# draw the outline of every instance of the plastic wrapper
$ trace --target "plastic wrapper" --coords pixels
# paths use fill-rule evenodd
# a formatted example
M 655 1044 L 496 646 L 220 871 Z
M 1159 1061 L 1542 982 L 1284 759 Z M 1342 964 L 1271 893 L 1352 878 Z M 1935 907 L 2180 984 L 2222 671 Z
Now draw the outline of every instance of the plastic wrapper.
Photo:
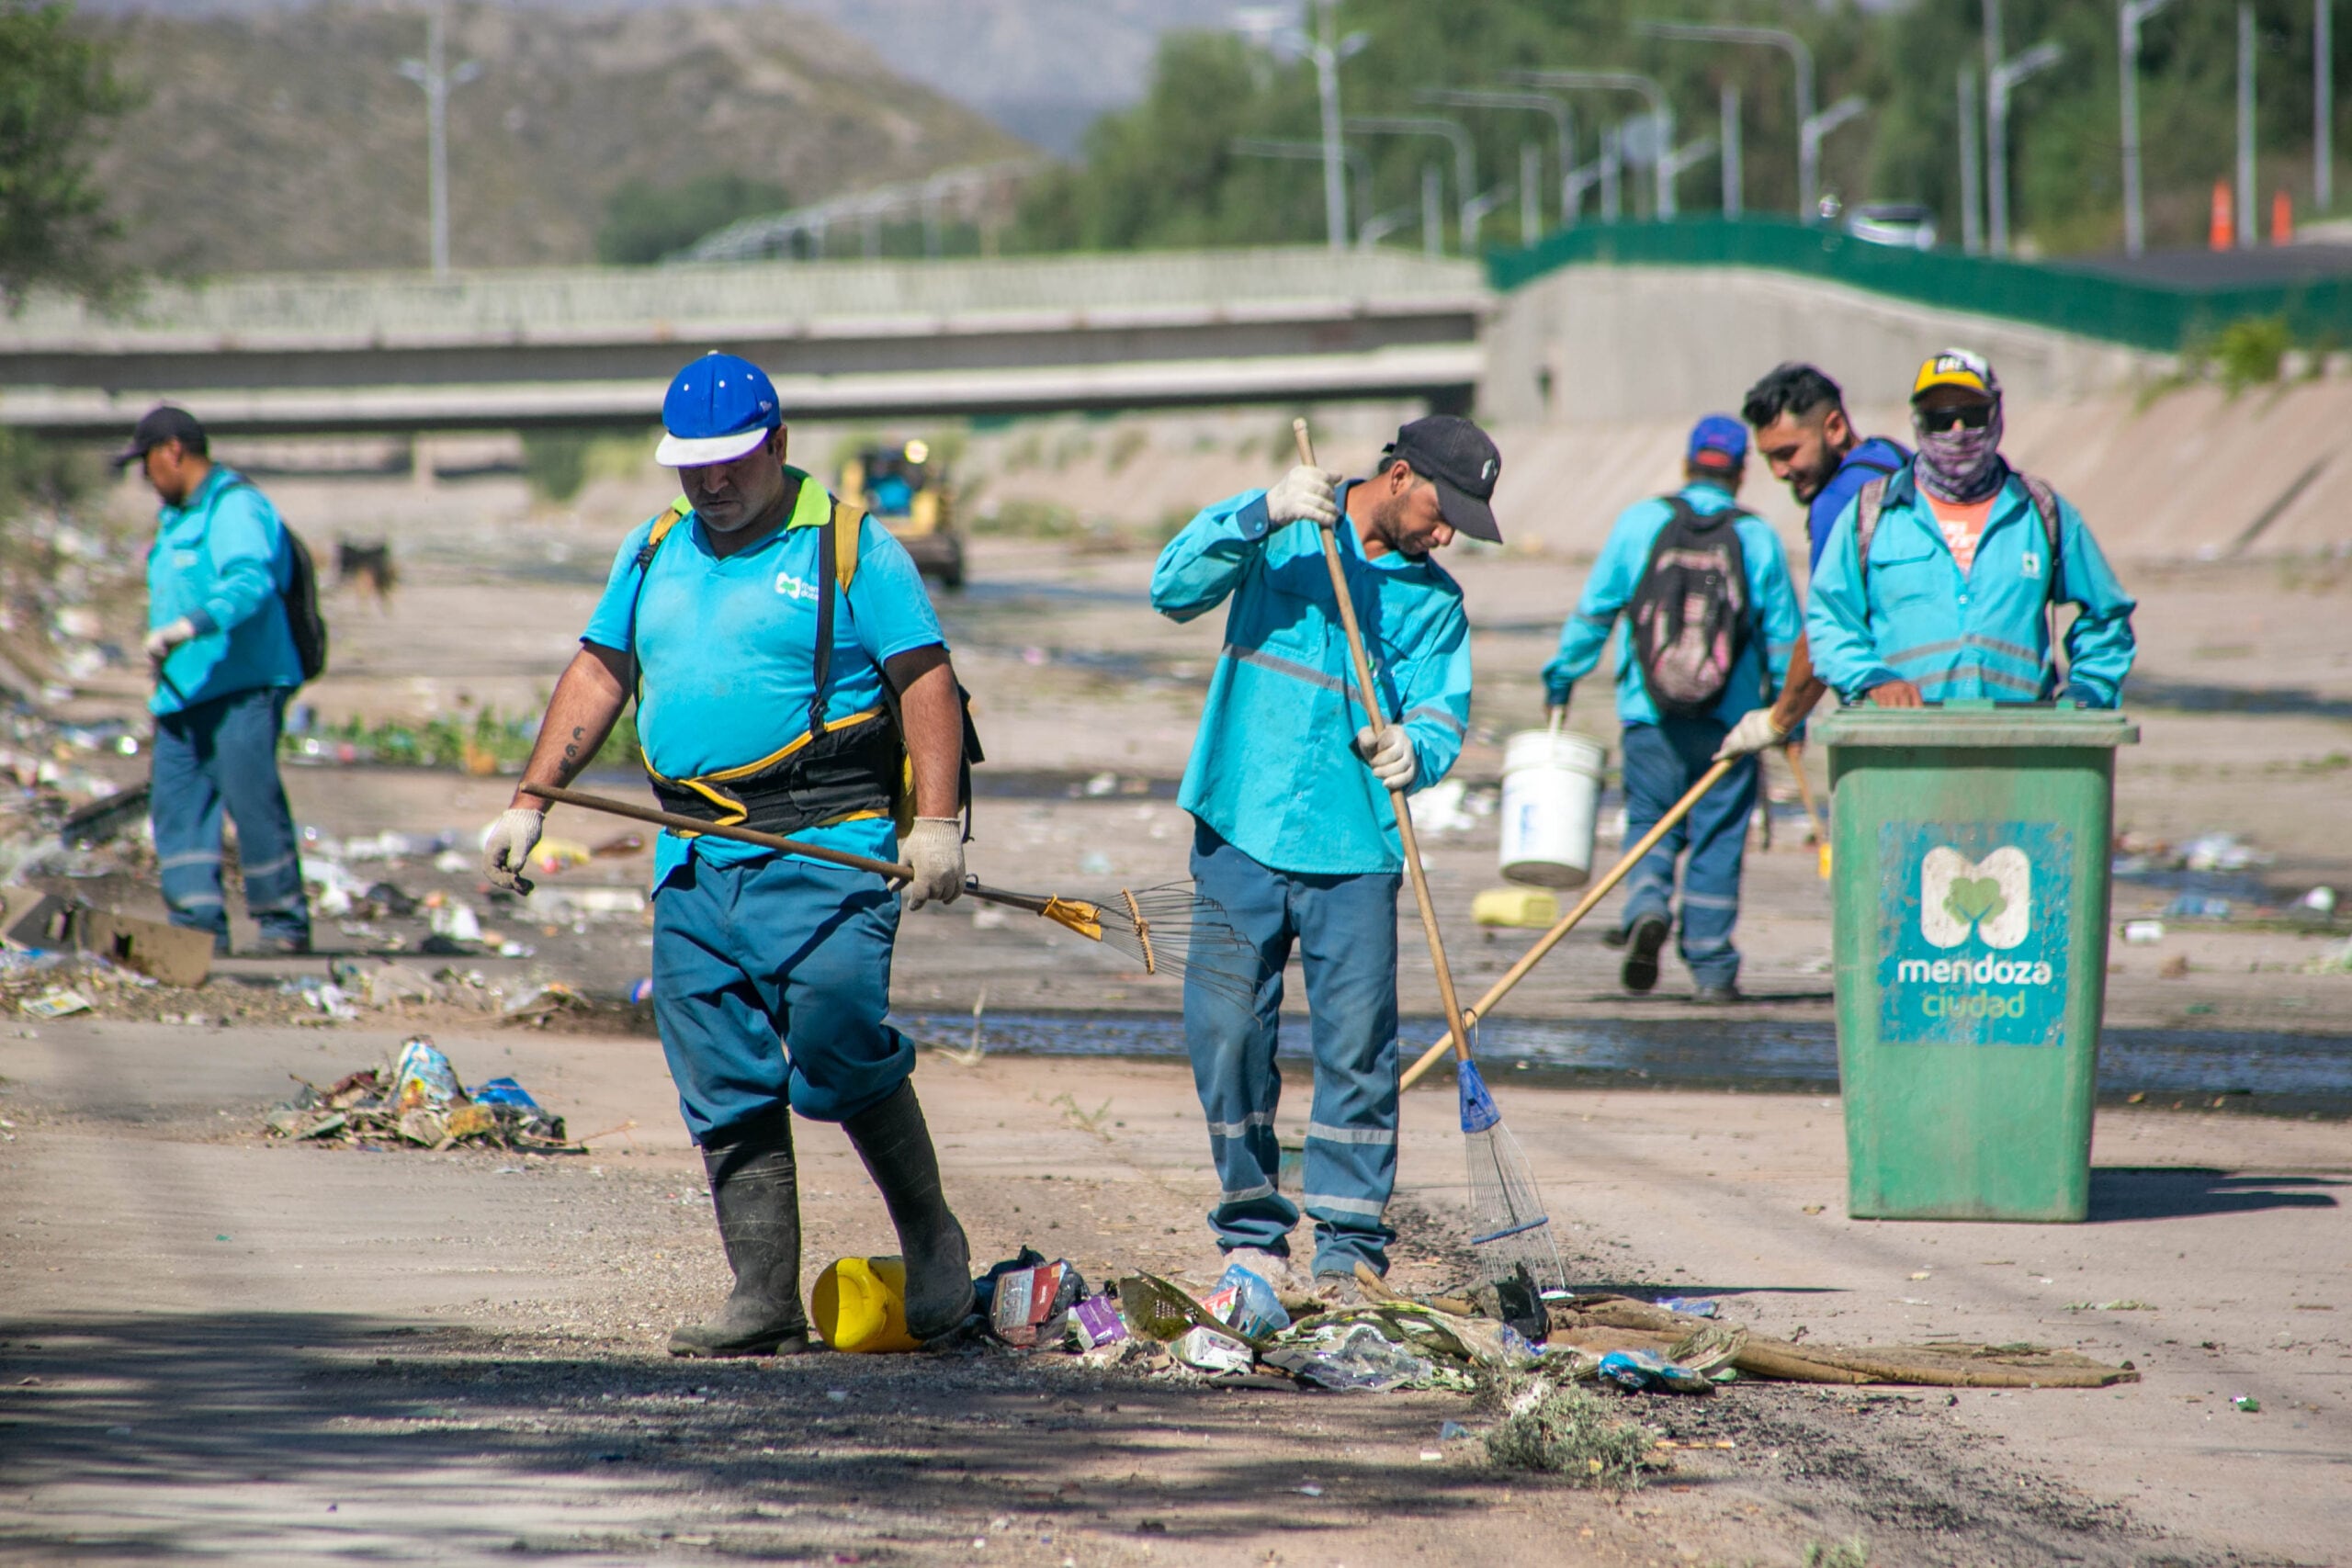
M 1291 1320 L 1270 1282 L 1242 1264 L 1228 1264 L 1215 1292 L 1203 1303 L 1212 1315 L 1252 1341 L 1266 1338 L 1289 1326 Z
M 1012 1269 L 997 1278 L 989 1306 L 989 1330 L 1005 1344 L 1026 1348 L 1060 1338 L 1060 1320 L 1084 1294 L 1084 1282 L 1075 1267 L 1064 1259 L 1030 1268 Z
M 428 1039 L 420 1035 L 405 1043 L 394 1063 L 390 1104 L 395 1115 L 421 1108 L 439 1110 L 468 1100 L 447 1057 Z
M 1170 1347 L 1175 1358 L 1196 1370 L 1211 1372 L 1246 1372 L 1253 1368 L 1256 1355 L 1249 1345 L 1214 1327 L 1195 1326 L 1182 1336 Z
M 1339 1391 L 1382 1391 L 1430 1383 L 1436 1370 L 1431 1363 L 1392 1342 L 1372 1325 L 1361 1322 L 1326 1327 L 1301 1340 L 1267 1351 L 1265 1361 L 1317 1386 Z
M 1127 1339 L 1131 1337 L 1118 1303 L 1105 1293 L 1081 1299 L 1072 1307 L 1069 1315 L 1069 1332 L 1080 1350 L 1085 1350 Z

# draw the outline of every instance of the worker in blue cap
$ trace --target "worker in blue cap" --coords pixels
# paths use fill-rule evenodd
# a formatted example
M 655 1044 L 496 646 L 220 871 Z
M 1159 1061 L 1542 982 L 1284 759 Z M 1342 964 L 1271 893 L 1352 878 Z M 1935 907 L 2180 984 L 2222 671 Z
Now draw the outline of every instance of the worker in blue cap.
M 716 352 L 679 371 L 666 395 L 658 461 L 677 468 L 684 496 L 628 536 L 548 710 L 512 806 L 484 835 L 486 874 L 518 893 L 545 818 L 537 785 L 565 786 L 589 763 L 633 694 L 646 773 L 662 807 L 717 825 L 740 826 L 910 866 L 905 907 L 953 902 L 963 890 L 967 726 L 943 634 L 912 561 L 888 532 L 786 461 L 787 435 L 771 379 L 748 360 Z M 906 1264 L 906 1327 L 922 1339 L 954 1330 L 973 1308 L 967 1242 L 944 1195 L 934 1149 L 910 1081 L 914 1047 L 885 1021 L 900 901 L 882 876 L 689 832 L 664 830 L 656 848 L 652 972 L 655 1015 L 686 1125 L 700 1147 L 735 1289 L 713 1318 L 679 1327 L 668 1348 L 676 1356 L 769 1356 L 808 1348 L 799 1289 L 799 1227 L 790 1112 L 842 1125 L 886 1201 Z
M 1622 615 L 1625 624 L 1614 648 L 1628 843 L 1647 833 L 1712 766 L 1727 735 L 1747 713 L 1773 702 L 1803 626 L 1781 542 L 1770 526 L 1736 504 L 1748 451 L 1747 430 L 1736 417 L 1711 414 L 1693 426 L 1686 449 L 1684 487 L 1672 494 L 1637 503 L 1618 516 L 1543 677 L 1555 722 L 1563 722 L 1575 683 L 1594 669 Z M 1620 978 L 1629 991 L 1646 994 L 1657 984 L 1660 951 L 1671 931 L 1678 863 L 1681 863 L 1679 953 L 1695 979 L 1694 1000 L 1713 1005 L 1736 1001 L 1740 957 L 1734 943 L 1747 829 L 1759 790 L 1757 758 L 1746 753 L 1640 863 L 1628 879 L 1624 918 L 1608 941 L 1625 949 Z

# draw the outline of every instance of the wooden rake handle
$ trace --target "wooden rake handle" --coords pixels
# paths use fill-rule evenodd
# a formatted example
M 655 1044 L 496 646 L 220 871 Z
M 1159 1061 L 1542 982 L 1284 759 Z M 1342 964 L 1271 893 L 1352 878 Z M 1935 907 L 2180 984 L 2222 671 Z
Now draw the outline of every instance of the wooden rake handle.
M 701 819 L 594 794 L 545 784 L 524 784 L 521 794 L 690 833 L 728 840 L 875 874 L 894 881 L 911 881 L 913 874 L 909 866 L 804 842 L 745 828 L 716 825 Z
M 1536 965 L 1638 863 L 1726 774 L 1736 759 L 1717 761 L 1619 861 L 1566 915 L 1552 927 L 1500 977 L 1464 1016 L 1472 1022 L 1483 1017 Z M 1453 1046 L 1459 1056 L 1466 1059 L 1468 1053 L 1459 1020 L 1449 1020 L 1453 1034 L 1433 1043 L 1400 1077 L 1400 1089 L 1411 1088 Z
M 1392 787 L 1390 793 L 1404 857 L 1422 922 L 1451 1039 L 1458 1042 L 1461 1055 L 1467 1059 L 1467 1031 L 1456 995 L 1405 792 Z M 1386 722 L 1336 539 L 1336 526 L 1325 525 L 1317 528 L 1368 721 L 1376 729 Z M 1310 467 L 1317 466 L 1307 421 L 1298 417 L 1292 422 L 1299 462 Z

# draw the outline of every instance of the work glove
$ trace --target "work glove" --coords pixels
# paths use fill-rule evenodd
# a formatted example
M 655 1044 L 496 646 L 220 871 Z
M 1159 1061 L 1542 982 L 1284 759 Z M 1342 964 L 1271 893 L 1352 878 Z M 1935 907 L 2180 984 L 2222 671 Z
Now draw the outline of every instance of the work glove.
M 1353 743 L 1357 753 L 1368 765 L 1385 788 L 1398 791 L 1409 789 L 1417 775 L 1417 762 L 1410 742 L 1403 726 L 1389 725 L 1376 732 L 1370 725 L 1359 729 Z
M 965 892 L 966 870 L 961 820 L 956 818 L 918 817 L 900 845 L 902 856 L 914 874 L 901 893 L 907 909 L 919 909 L 933 899 L 944 905 L 952 903 Z
M 143 652 L 151 664 L 160 667 L 176 648 L 194 638 L 198 632 L 190 617 L 182 616 L 149 632 L 143 641 Z
M 1721 761 L 1763 751 L 1783 743 L 1790 733 L 1775 725 L 1770 708 L 1758 707 L 1744 715 L 1729 731 L 1712 760 Z
M 527 896 L 535 886 L 522 874 L 527 869 L 530 853 L 541 838 L 546 815 L 539 809 L 517 807 L 505 810 L 482 836 L 484 874 L 491 884 L 512 893 Z
M 1330 471 L 1306 465 L 1295 466 L 1266 493 L 1266 505 L 1270 520 L 1277 525 L 1308 519 L 1324 525 L 1336 525 L 1339 513 L 1335 490 L 1340 477 Z

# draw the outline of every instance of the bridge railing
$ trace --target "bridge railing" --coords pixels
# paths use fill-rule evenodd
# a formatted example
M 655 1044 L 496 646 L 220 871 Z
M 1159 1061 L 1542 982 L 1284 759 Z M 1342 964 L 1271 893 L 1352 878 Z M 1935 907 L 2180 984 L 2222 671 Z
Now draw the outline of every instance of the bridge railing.
M 1865 243 L 1837 231 L 1783 220 L 1698 218 L 1634 224 L 1586 225 L 1556 231 L 1529 248 L 1487 253 L 1488 278 L 1498 290 L 1512 289 L 1565 267 L 1584 265 L 1741 266 L 1803 275 L 1925 304 L 2025 322 L 2157 352 L 2179 352 L 2240 318 L 2282 316 L 2300 343 L 2352 344 L 2352 278 L 2326 277 L 2278 284 L 2190 288 L 2121 278 L 2058 265 L 1971 256 L 1951 251 L 1923 252 Z

